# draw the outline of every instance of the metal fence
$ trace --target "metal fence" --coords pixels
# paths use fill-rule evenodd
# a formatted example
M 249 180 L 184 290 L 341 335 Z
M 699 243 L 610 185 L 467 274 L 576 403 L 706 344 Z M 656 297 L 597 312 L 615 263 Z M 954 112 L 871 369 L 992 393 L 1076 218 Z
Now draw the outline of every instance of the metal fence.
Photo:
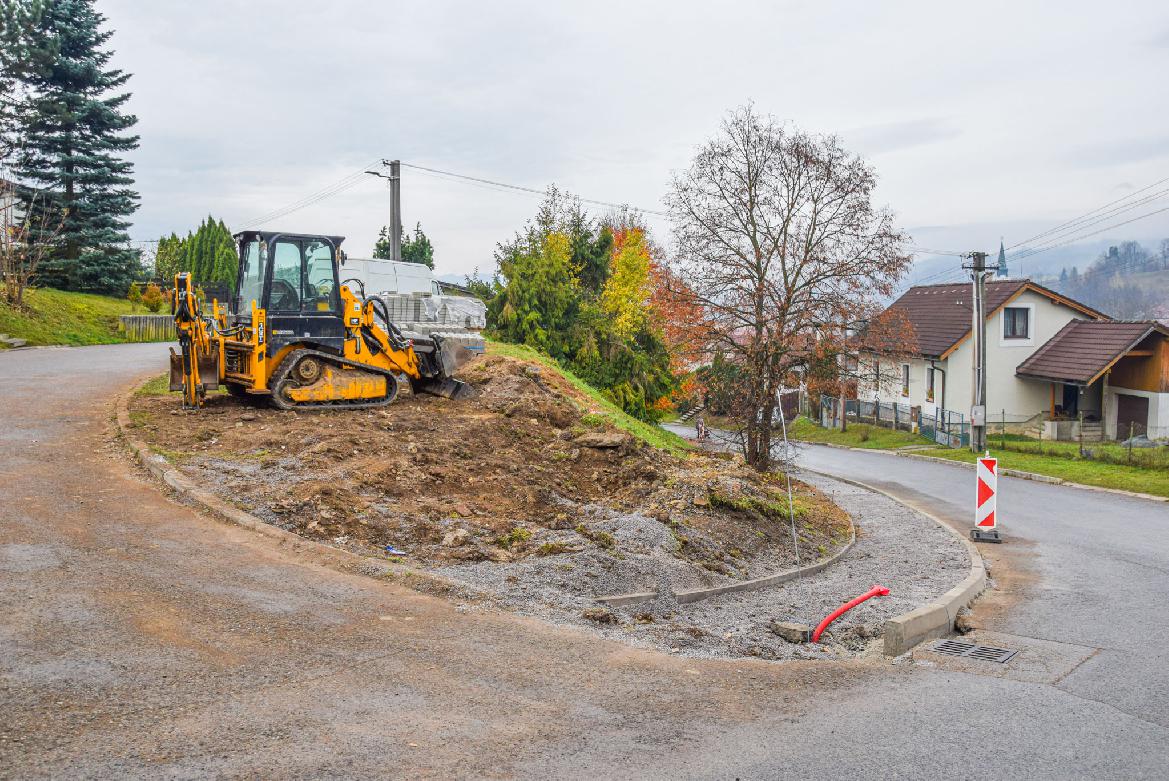
M 953 448 L 962 448 L 968 446 L 970 441 L 970 425 L 962 413 L 942 409 L 938 415 L 927 415 L 923 412 L 919 414 L 919 433 L 924 437 L 939 444 Z
M 857 423 L 867 423 L 897 430 L 914 431 L 934 443 L 953 448 L 960 448 L 969 445 L 970 430 L 969 423 L 961 413 L 945 410 L 938 415 L 926 415 L 920 409 L 896 402 L 868 401 L 847 398 L 844 402 L 843 414 L 846 421 Z M 822 395 L 820 399 L 819 422 L 823 427 L 840 428 L 842 424 L 840 399 Z

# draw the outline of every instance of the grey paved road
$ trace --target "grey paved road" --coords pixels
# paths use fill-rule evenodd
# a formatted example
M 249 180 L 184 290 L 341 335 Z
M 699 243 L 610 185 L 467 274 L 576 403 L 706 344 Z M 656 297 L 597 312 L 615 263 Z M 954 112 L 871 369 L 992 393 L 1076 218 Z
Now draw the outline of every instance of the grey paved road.
M 328 569 L 242 529 L 207 520 L 132 473 L 123 452 L 108 444 L 110 401 L 128 382 L 164 367 L 162 345 L 0 352 L 0 777 L 7 778 L 451 778 L 455 777 L 594 778 L 1163 778 L 1169 757 L 1163 646 L 1167 512 L 1160 506 L 1040 486 L 1004 485 L 1004 495 L 1020 504 L 1011 551 L 1002 561 L 1003 594 L 979 611 L 988 628 L 1029 644 L 1036 665 L 994 675 L 924 661 L 893 666 L 879 661 L 845 664 L 702 661 L 652 653 L 509 615 L 460 612 L 455 605 L 383 582 Z M 807 450 L 808 463 L 887 483 L 916 501 L 960 507 L 964 472 L 895 458 Z M 1143 624 L 1138 604 L 1148 600 L 1155 620 Z

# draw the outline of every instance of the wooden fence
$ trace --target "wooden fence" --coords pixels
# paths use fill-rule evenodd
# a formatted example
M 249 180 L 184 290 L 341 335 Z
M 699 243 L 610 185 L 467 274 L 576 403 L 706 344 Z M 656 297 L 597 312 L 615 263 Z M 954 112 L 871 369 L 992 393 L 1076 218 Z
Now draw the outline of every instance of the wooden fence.
M 145 314 L 143 315 L 120 315 L 121 323 L 120 329 L 124 334 L 127 341 L 138 342 L 172 341 L 176 339 L 174 320 L 171 314 Z

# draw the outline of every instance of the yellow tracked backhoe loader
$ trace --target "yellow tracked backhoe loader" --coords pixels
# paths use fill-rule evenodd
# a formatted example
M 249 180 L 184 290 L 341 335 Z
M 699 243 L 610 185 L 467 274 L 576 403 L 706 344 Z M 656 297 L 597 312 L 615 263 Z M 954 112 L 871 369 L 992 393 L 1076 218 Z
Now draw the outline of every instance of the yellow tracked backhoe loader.
M 384 406 L 395 400 L 401 382 L 409 382 L 413 390 L 453 398 L 471 395 L 471 387 L 452 376 L 474 353 L 440 335 L 406 337 L 390 319 L 383 299 L 366 296 L 358 280 L 359 294 L 338 279 L 343 237 L 252 231 L 235 234 L 239 249 L 239 269 L 234 296 L 225 309 L 215 300 L 208 315 L 202 314 L 190 273 L 180 272 L 175 279 L 173 310 L 181 353 L 170 352 L 170 389 L 183 391 L 183 407 L 199 408 L 208 392 L 224 385 L 232 395 L 266 397 L 281 409 L 348 409 Z

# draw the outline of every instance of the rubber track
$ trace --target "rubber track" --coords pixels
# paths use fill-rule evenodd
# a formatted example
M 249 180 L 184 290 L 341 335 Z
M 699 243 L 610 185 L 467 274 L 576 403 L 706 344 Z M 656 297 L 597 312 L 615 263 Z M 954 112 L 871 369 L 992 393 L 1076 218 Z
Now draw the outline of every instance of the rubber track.
M 305 349 L 297 349 L 288 354 L 274 373 L 270 385 L 272 402 L 278 408 L 284 410 L 329 410 L 366 409 L 387 406 L 397 398 L 397 378 L 391 371 L 351 361 L 341 361 L 337 356 L 317 350 Z M 283 382 L 295 364 L 305 356 L 314 356 L 338 368 L 344 365 L 354 366 L 364 371 L 385 376 L 394 388 L 394 393 L 378 400 L 357 401 L 301 402 L 290 402 L 284 399 L 281 392 Z

